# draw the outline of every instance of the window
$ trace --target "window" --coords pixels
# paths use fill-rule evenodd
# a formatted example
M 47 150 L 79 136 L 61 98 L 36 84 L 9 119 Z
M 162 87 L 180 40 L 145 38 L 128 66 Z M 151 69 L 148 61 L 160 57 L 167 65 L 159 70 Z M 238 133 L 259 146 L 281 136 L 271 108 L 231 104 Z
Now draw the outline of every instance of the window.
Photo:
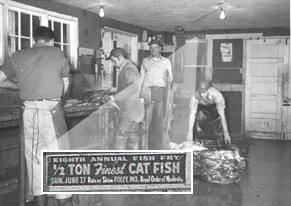
M 18 50 L 28 48 L 33 46 L 33 33 L 37 27 L 41 26 L 41 16 L 34 15 L 15 10 L 9 9 L 8 14 L 8 44 L 9 52 L 12 53 Z
M 69 58 L 70 54 L 71 43 L 70 36 L 70 25 L 63 22 L 59 22 L 56 20 L 52 20 L 54 19 L 50 20 L 49 19 L 48 25 L 53 31 L 54 29 L 55 37 L 55 47 L 59 47 L 64 52 L 66 57 Z
M 0 41 L 2 40 L 4 44 L 5 48 L 0 54 L 0 62 L 2 63 L 5 55 L 10 55 L 14 52 L 18 50 L 27 48 L 32 47 L 34 43 L 33 38 L 33 34 L 36 28 L 40 26 L 47 26 L 53 30 L 55 34 L 55 46 L 60 48 L 64 53 L 74 67 L 77 67 L 77 58 L 78 36 L 78 20 L 77 18 L 49 11 L 26 5 L 11 1 L 4 1 L 2 5 L 0 0 L 0 13 L 1 17 L 0 19 L 4 19 L 3 27 L 0 26 L 0 37 L 4 37 Z
M 0 45 L 4 45 L 4 41 L 3 32 L 4 31 L 3 27 L 4 23 L 4 18 L 2 18 L 3 16 L 3 5 L 1 1 L 1 0 L 0 1 Z M 0 51 L 0 65 L 4 64 L 3 63 L 4 50 L 4 46 L 1 46 Z

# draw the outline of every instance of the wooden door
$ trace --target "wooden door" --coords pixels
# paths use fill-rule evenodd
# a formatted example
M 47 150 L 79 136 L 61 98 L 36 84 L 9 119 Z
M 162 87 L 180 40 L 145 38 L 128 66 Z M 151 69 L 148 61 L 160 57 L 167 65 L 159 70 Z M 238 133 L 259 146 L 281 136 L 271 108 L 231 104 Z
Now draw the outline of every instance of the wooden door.
M 245 103 L 246 120 L 245 129 L 248 134 L 255 138 L 281 138 L 282 128 L 282 77 L 284 66 L 283 42 L 279 39 L 266 39 L 264 40 L 246 40 L 246 47 L 247 54 L 246 63 L 246 91 L 245 95 L 246 105 Z
M 282 139 L 291 140 L 291 76 L 290 57 L 290 40 L 291 39 L 287 38 L 283 41 L 285 41 L 284 46 L 284 63 L 283 82 L 283 102 L 282 121 Z

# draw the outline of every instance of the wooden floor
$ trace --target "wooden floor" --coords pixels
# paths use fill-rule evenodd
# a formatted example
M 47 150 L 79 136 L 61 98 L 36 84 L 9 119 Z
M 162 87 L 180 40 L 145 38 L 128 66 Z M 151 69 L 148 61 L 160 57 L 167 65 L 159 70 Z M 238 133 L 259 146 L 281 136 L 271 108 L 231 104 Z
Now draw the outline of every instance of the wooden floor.
M 221 185 L 203 182 L 198 180 L 194 180 L 194 193 L 187 195 L 180 194 L 150 195 L 137 194 L 115 195 L 110 194 L 102 195 L 80 195 L 81 202 L 79 205 L 93 206 L 97 205 L 108 206 L 148 206 L 152 205 L 163 206 L 176 205 L 188 206 L 192 205 L 203 206 L 210 206 L 214 205 L 224 206 L 228 205 L 233 206 L 287 206 L 291 205 L 291 170 L 290 166 L 291 162 L 291 141 L 267 140 L 252 140 L 248 161 L 248 166 L 241 182 L 237 184 L 225 185 Z M 1 196 L 0 201 L 0 206 L 10 206 L 15 205 L 15 191 Z M 50 198 L 50 205 L 54 205 L 54 200 Z

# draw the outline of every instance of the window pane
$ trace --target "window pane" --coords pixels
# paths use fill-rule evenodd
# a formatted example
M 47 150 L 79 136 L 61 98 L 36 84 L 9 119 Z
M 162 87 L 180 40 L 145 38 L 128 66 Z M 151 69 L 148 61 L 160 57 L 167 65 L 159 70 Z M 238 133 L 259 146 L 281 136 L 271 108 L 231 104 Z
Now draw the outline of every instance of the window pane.
M 52 28 L 52 21 L 50 19 L 48 22 L 48 26 L 51 30 Z
M 21 38 L 21 49 L 29 48 L 30 46 L 30 39 L 27 39 Z
M 34 33 L 36 29 L 40 26 L 40 22 L 41 18 L 37 16 L 33 16 L 32 20 L 33 18 L 33 33 Z
M 54 22 L 54 31 L 55 37 L 54 41 L 57 42 L 61 42 L 61 24 L 58 22 Z
M 70 46 L 68 45 L 64 45 L 63 48 L 64 48 L 63 51 L 65 55 L 65 57 L 69 59 L 70 55 Z
M 66 43 L 70 43 L 69 38 L 70 40 L 70 26 L 67 24 L 63 24 L 63 42 Z
M 18 18 L 18 12 L 13 11 L 9 10 L 9 32 L 11 32 L 11 35 L 18 35 L 18 27 L 19 23 Z
M 11 51 L 10 52 L 12 53 L 18 50 L 18 38 L 12 37 L 11 38 Z
M 21 14 L 21 36 L 31 37 L 30 36 L 30 15 L 22 13 Z

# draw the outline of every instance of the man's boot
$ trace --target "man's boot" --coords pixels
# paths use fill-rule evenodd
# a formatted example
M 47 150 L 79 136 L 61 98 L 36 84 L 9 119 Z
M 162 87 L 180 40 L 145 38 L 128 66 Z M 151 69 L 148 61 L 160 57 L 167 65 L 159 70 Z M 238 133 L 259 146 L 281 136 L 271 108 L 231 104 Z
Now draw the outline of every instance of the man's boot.
M 35 206 L 47 206 L 47 195 L 42 195 L 38 196 L 34 196 L 34 200 Z
M 60 206 L 73 206 L 72 197 L 68 197 L 70 198 L 61 199 L 57 199 L 57 205 Z

